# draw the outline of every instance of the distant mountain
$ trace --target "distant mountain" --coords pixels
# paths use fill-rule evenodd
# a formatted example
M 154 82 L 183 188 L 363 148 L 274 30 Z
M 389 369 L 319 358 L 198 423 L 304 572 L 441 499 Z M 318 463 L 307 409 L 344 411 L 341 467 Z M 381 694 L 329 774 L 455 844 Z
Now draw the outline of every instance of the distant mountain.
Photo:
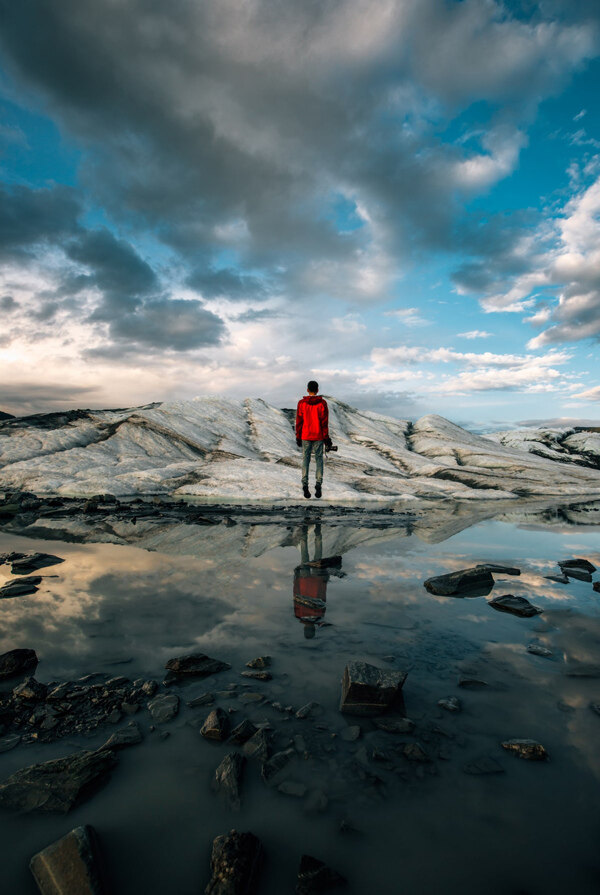
M 191 401 L 159 404 L 124 410 L 74 411 L 17 418 L 11 426 L 0 428 L 0 488 L 16 488 L 41 494 L 88 495 L 108 493 L 118 496 L 147 494 L 229 501 L 302 501 L 300 486 L 301 454 L 295 443 L 292 413 L 275 408 L 260 399 L 233 400 L 220 397 L 203 397 Z M 428 415 L 413 423 L 358 410 L 332 398 L 329 402 L 331 436 L 340 451 L 327 455 L 323 503 L 403 499 L 503 499 L 524 496 L 600 496 L 600 446 L 597 433 L 574 433 L 560 438 L 560 451 L 544 430 L 533 430 L 528 440 L 520 432 L 478 436 L 436 415 Z
M 13 415 L 0 411 L 0 420 L 12 419 L 16 418 Z

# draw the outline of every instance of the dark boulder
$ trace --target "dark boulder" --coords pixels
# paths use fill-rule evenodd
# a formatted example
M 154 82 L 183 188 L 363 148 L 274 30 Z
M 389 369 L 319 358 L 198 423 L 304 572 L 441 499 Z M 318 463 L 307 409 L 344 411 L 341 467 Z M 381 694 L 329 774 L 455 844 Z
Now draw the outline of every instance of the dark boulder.
M 65 562 L 63 559 L 57 556 L 44 553 L 35 553 L 13 561 L 11 570 L 13 575 L 29 575 L 43 568 Z
M 173 658 L 166 663 L 165 668 L 174 675 L 178 677 L 198 677 L 203 678 L 222 671 L 230 669 L 232 665 L 199 653 Z
M 510 613 L 522 617 L 531 617 L 541 613 L 543 611 L 533 606 L 525 597 L 509 594 L 497 597 L 488 602 L 488 605 L 497 610 Z
M 563 571 L 567 574 L 569 569 L 582 569 L 588 573 L 592 573 L 596 571 L 597 567 L 587 559 L 583 558 L 576 558 L 571 560 L 561 561 L 558 564 Z
M 93 793 L 104 780 L 116 763 L 115 753 L 111 751 L 92 752 L 84 751 L 62 758 L 56 759 L 21 769 L 9 777 L 0 787 L 0 807 L 26 812 L 34 811 L 66 813 Z
M 427 579 L 423 584 L 427 591 L 435 595 L 467 597 L 485 596 L 490 593 L 494 585 L 494 580 L 488 568 L 475 567 L 458 571 Z
M 504 749 L 512 752 L 522 759 L 528 760 L 539 761 L 547 760 L 549 756 L 544 746 L 535 740 L 529 739 L 513 739 L 505 741 L 501 744 Z
M 30 577 L 12 581 L 3 586 L 0 590 L 0 598 L 8 598 L 31 595 L 38 591 L 38 586 L 43 579 L 39 576 Z
M 109 889 L 107 883 L 97 835 L 93 827 L 87 825 L 75 828 L 65 836 L 36 854 L 30 861 L 30 869 L 42 895 L 108 895 Z
M 504 574 L 512 576 L 518 576 L 522 573 L 519 568 L 515 567 L 491 563 L 485 563 L 483 564 L 478 564 L 475 568 L 483 571 L 487 570 L 494 574 Z
M 346 879 L 321 861 L 309 855 L 304 854 L 301 857 L 296 886 L 296 895 L 315 895 L 315 893 L 325 892 L 346 884 Z
M 246 663 L 246 667 L 254 669 L 264 669 L 271 666 L 271 656 L 260 656 Z
M 276 753 L 269 759 L 263 763 L 261 770 L 261 776 L 265 783 L 270 783 L 277 779 L 282 771 L 284 770 L 295 755 L 295 750 L 290 748 Z
M 21 675 L 36 668 L 38 663 L 38 659 L 34 650 L 30 649 L 21 649 L 17 648 L 0 655 L 0 680 Z
M 221 742 L 227 739 L 230 729 L 230 723 L 228 715 L 220 708 L 218 707 L 210 712 L 200 730 L 201 735 L 205 738 Z
M 215 790 L 225 796 L 230 806 L 235 809 L 240 808 L 240 793 L 244 768 L 246 763 L 246 759 L 243 755 L 233 752 L 225 756 L 225 757 L 215 770 L 214 785 Z
M 600 592 L 600 581 L 596 581 L 593 585 L 593 590 L 596 592 Z
M 250 832 L 240 833 L 232 829 L 229 834 L 218 836 L 213 842 L 211 858 L 212 877 L 205 890 L 205 895 L 256 895 L 264 854 L 260 840 Z
M 401 706 L 402 700 L 401 690 L 407 676 L 404 672 L 380 669 L 363 661 L 353 661 L 346 666 L 342 681 L 342 690 L 340 706 L 340 711 L 349 714 L 366 716 L 380 714 L 388 709 Z
M 238 745 L 242 745 L 255 735 L 257 729 L 253 723 L 247 719 L 245 719 L 231 731 L 230 742 L 234 743 Z
M 248 757 L 257 759 L 262 762 L 268 761 L 270 753 L 270 741 L 268 732 L 263 729 L 258 729 L 256 733 L 249 738 L 243 747 L 243 751 Z
M 38 681 L 32 677 L 28 677 L 25 681 L 13 689 L 13 697 L 17 700 L 36 702 L 44 701 L 47 695 L 48 689 L 46 685 Z

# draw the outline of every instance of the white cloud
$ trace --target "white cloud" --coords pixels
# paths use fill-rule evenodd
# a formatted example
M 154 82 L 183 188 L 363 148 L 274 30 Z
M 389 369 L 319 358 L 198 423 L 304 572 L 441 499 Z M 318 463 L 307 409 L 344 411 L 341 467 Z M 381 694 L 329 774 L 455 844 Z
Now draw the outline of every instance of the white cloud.
M 399 320 L 406 326 L 411 327 L 416 327 L 430 324 L 428 320 L 421 316 L 419 309 L 414 307 L 409 308 L 400 308 L 391 310 L 384 312 L 384 316 L 397 318 Z
M 486 331 L 478 330 L 474 330 L 456 334 L 458 337 L 465 338 L 470 340 L 482 338 L 488 338 L 492 336 L 492 333 Z
M 600 401 L 600 385 L 583 391 L 573 395 L 572 397 L 577 398 L 593 401 Z

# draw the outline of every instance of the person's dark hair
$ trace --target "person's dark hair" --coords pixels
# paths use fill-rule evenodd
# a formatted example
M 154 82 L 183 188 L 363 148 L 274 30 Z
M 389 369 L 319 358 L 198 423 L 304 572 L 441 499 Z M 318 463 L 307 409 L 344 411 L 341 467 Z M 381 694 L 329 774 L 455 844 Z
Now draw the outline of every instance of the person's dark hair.
M 319 386 L 317 382 L 313 380 L 312 380 L 308 382 L 307 387 L 307 391 L 317 393 L 319 390 Z

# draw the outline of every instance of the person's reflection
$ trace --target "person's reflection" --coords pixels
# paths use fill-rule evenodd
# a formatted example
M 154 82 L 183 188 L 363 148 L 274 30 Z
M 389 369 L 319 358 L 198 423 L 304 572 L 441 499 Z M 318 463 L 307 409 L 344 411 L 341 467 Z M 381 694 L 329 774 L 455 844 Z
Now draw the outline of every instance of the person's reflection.
M 315 637 L 316 627 L 322 625 L 326 609 L 327 584 L 330 576 L 327 567 L 320 567 L 315 563 L 320 563 L 322 559 L 322 536 L 320 523 L 315 523 L 314 528 L 314 543 L 313 560 L 310 561 L 308 541 L 309 529 L 308 525 L 303 526 L 300 540 L 301 564 L 295 568 L 293 590 L 294 613 L 304 626 L 304 636 L 308 639 Z

